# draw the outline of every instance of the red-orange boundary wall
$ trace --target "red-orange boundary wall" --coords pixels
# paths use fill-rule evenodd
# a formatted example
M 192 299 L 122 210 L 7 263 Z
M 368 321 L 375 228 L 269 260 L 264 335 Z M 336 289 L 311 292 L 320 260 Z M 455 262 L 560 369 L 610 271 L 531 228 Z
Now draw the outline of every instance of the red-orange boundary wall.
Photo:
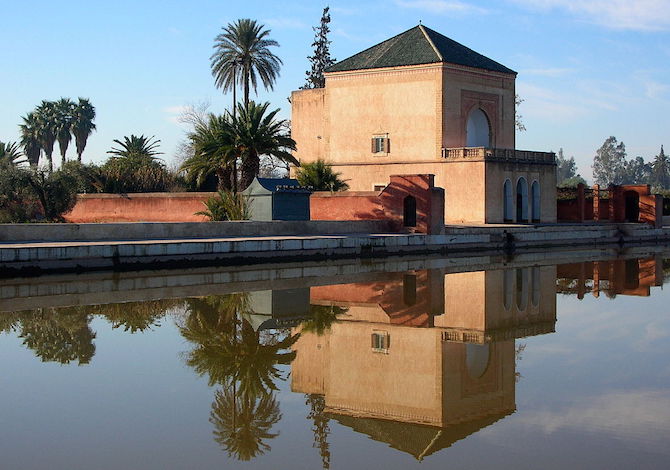
M 621 223 L 626 221 L 626 195 L 636 194 L 639 200 L 638 206 L 639 214 L 638 219 L 629 221 L 634 222 L 646 223 L 655 227 L 661 227 L 663 215 L 663 196 L 651 194 L 650 185 L 621 185 L 611 186 L 605 190 L 601 190 L 597 184 L 593 188 L 593 198 L 586 199 L 585 194 L 585 186 L 581 183 L 577 188 L 577 198 L 572 200 L 557 200 L 557 218 L 559 222 L 605 221 Z M 608 198 L 602 198 L 601 193 L 608 193 Z
M 390 184 L 380 192 L 314 192 L 310 198 L 311 220 L 390 220 L 392 230 L 399 231 L 409 230 L 421 233 L 439 233 L 444 227 L 444 189 L 434 187 L 434 175 L 396 175 L 390 177 Z M 117 194 L 82 194 L 71 212 L 65 215 L 66 221 L 76 223 L 117 222 L 194 222 L 207 221 L 206 217 L 200 216 L 194 214 L 205 209 L 203 202 L 217 193 L 138 193 L 121 195 Z M 412 195 L 416 201 L 416 227 L 408 228 L 403 226 L 404 198 Z

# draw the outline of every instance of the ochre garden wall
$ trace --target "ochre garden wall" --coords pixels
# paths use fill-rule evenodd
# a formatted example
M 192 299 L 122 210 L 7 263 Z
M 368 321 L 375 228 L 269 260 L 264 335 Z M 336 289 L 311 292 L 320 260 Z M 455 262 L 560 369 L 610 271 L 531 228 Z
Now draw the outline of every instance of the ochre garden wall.
M 216 193 L 204 193 L 192 192 L 190 193 L 137 193 L 121 195 L 117 194 L 80 194 L 73 210 L 65 216 L 66 221 L 76 223 L 115 222 L 198 222 L 207 221 L 207 217 L 199 216 L 194 214 L 205 209 L 203 202 Z

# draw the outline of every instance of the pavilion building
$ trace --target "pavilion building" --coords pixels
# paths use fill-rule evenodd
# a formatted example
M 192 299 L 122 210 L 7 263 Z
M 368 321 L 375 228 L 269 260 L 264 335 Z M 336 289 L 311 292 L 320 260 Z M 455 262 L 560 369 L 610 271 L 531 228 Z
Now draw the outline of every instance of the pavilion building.
M 556 166 L 554 153 L 515 150 L 515 86 L 516 72 L 420 24 L 411 29 L 335 64 L 325 74 L 325 87 L 292 92 L 292 136 L 297 144 L 296 156 L 302 163 L 324 158 L 340 173 L 353 191 L 378 191 L 388 183 L 391 175 L 435 174 L 435 185 L 445 189 L 445 222 L 450 223 L 556 222 Z

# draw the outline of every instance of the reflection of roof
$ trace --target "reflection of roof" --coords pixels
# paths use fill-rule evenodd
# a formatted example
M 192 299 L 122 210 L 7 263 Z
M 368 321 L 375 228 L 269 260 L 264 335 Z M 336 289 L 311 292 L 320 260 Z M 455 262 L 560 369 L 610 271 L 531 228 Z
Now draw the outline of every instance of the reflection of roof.
M 510 74 L 517 74 L 514 71 L 493 60 L 488 58 L 445 36 L 424 26 L 420 25 L 339 62 L 327 69 L 327 72 L 335 72 L 390 67 L 436 63 L 448 63 Z
M 327 414 L 340 424 L 348 427 L 359 433 L 365 434 L 375 441 L 387 443 L 390 447 L 413 455 L 418 461 L 442 449 L 450 447 L 454 443 L 467 437 L 490 425 L 514 412 L 514 408 L 491 414 L 482 418 L 455 424 L 442 428 L 424 425 L 371 418 L 365 418 L 331 413 Z

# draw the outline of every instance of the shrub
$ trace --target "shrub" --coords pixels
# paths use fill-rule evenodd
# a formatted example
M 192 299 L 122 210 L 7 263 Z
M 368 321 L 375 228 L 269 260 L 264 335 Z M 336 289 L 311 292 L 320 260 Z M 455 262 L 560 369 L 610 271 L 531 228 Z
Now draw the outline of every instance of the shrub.
M 302 164 L 296 171 L 296 177 L 301 186 L 309 187 L 316 191 L 329 191 L 334 192 L 347 190 L 349 187 L 347 183 L 340 178 L 341 173 L 333 171 L 331 165 L 323 160 L 319 159 L 317 161 Z
M 208 210 L 198 212 L 194 215 L 202 215 L 208 217 L 211 221 L 242 220 L 249 220 L 251 213 L 251 203 L 248 197 L 240 193 L 236 193 L 222 190 L 218 192 L 217 196 L 213 196 L 203 203 Z
M 163 163 L 157 159 L 146 157 L 114 157 L 107 160 L 101 168 L 103 183 L 103 192 L 112 193 L 157 192 L 165 192 L 174 185 L 173 177 Z

